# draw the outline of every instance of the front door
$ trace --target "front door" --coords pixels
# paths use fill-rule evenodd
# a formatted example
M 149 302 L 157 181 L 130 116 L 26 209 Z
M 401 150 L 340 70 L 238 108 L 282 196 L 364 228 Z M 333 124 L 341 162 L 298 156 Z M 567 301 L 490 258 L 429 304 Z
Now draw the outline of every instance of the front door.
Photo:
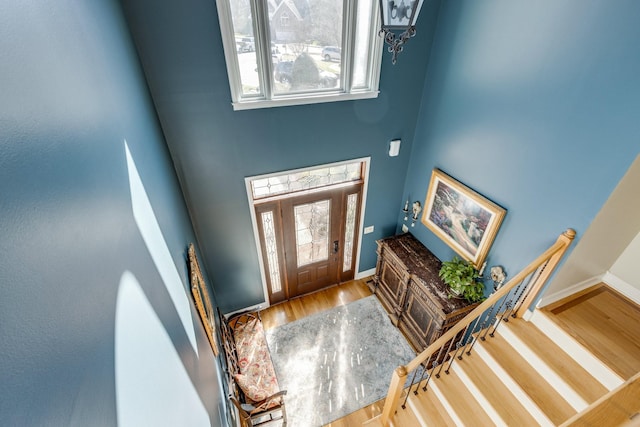
M 341 204 L 341 190 L 296 197 L 285 200 L 282 204 L 282 213 L 284 233 L 283 238 L 286 262 L 286 272 L 290 298 L 318 290 L 338 282 L 338 265 L 341 243 L 340 235 L 343 212 Z
M 271 304 L 312 292 L 343 281 L 353 279 L 355 272 L 355 255 L 362 186 L 358 184 L 300 195 L 287 197 L 280 200 L 256 205 L 256 216 L 261 219 L 259 229 L 264 265 L 267 272 L 267 284 Z

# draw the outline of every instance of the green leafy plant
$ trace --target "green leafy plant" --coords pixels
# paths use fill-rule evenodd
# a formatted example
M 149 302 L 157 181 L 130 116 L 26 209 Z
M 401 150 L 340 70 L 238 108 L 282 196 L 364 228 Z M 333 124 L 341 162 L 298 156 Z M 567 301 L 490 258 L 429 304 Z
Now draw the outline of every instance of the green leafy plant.
M 478 272 L 474 266 L 467 261 L 454 256 L 453 260 L 443 262 L 439 274 L 440 278 L 449 286 L 452 292 L 466 299 L 471 302 L 477 302 L 484 299 L 484 282 L 476 280 L 479 278 Z

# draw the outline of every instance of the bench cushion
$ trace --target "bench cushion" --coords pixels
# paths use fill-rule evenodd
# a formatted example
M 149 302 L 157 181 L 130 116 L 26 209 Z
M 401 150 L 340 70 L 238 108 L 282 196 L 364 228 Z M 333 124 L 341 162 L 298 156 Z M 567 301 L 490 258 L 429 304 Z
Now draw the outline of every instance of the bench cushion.
M 237 325 L 234 331 L 234 336 L 238 358 L 238 362 L 240 373 L 234 376 L 237 383 L 241 388 L 247 397 L 253 401 L 258 402 L 280 391 L 275 372 L 273 367 L 261 322 L 257 319 L 253 319 L 245 324 Z

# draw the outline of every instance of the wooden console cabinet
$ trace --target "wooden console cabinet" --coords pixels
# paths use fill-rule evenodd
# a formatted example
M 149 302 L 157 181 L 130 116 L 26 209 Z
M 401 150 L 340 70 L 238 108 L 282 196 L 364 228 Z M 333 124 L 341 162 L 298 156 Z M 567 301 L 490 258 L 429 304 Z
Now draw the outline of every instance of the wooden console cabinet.
M 400 235 L 382 239 L 377 242 L 378 259 L 372 289 L 388 312 L 391 320 L 405 335 L 416 351 L 421 351 L 438 338 L 474 308 L 478 304 L 472 304 L 463 299 L 449 298 L 448 288 L 438 276 L 442 262 L 410 233 Z

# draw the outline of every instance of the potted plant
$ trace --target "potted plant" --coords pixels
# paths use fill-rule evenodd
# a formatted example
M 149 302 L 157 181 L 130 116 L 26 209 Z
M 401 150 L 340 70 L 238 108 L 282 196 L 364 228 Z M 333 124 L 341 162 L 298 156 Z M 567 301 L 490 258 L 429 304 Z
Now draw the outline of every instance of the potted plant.
M 476 280 L 480 277 L 475 267 L 467 261 L 454 256 L 453 260 L 443 262 L 439 274 L 440 278 L 449 286 L 451 293 L 455 296 L 464 298 L 470 302 L 477 302 L 484 299 L 484 282 Z

